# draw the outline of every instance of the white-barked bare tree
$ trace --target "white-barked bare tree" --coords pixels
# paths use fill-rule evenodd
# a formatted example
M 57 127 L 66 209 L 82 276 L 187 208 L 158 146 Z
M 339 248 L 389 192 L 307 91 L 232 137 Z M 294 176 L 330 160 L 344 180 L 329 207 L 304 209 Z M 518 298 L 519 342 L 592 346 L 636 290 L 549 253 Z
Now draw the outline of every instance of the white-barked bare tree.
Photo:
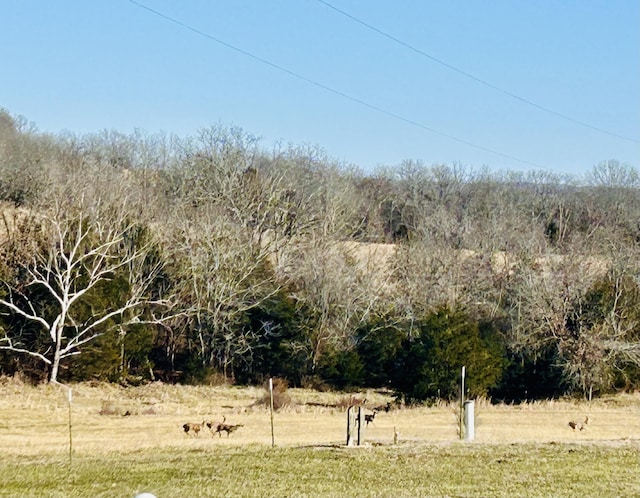
M 0 295 L 0 312 L 13 315 L 29 326 L 44 332 L 44 340 L 36 342 L 25 340 L 22 327 L 7 327 L 0 337 L 0 349 L 31 356 L 47 365 L 49 382 L 57 382 L 61 363 L 68 357 L 81 354 L 83 346 L 100 336 L 117 319 L 121 328 L 127 324 L 122 321 L 137 321 L 145 306 L 160 302 L 157 296 L 151 301 L 151 287 L 162 265 L 158 258 L 148 258 L 152 247 L 147 237 L 140 237 L 140 227 L 130 220 L 126 206 L 104 206 L 94 200 L 90 203 L 77 198 L 56 203 L 52 209 L 35 215 L 24 222 L 39 225 L 40 239 L 32 241 L 29 258 L 25 259 L 20 266 L 18 276 L 3 282 L 4 291 Z M 101 292 L 101 287 L 116 277 L 123 278 L 125 290 L 117 298 L 90 300 L 91 292 Z

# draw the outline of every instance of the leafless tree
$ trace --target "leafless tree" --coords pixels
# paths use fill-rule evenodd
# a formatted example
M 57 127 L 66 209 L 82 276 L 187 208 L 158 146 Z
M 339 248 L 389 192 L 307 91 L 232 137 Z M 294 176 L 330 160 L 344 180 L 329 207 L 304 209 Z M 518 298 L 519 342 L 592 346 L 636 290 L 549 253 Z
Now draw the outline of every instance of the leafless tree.
M 164 226 L 163 242 L 170 248 L 171 270 L 177 283 L 176 294 L 189 318 L 188 322 L 179 319 L 183 326 L 189 327 L 194 331 L 196 344 L 204 366 L 220 366 L 226 376 L 230 375 L 229 367 L 234 357 L 247 352 L 251 345 L 248 335 L 254 332 L 243 329 L 242 321 L 247 311 L 258 306 L 278 290 L 278 283 L 274 280 L 270 265 L 268 248 L 258 245 L 248 232 L 228 219 L 224 212 L 215 206 L 199 206 L 194 213 L 189 209 L 176 211 L 170 224 Z
M 613 188 L 634 188 L 640 185 L 640 178 L 636 169 L 631 165 L 612 159 L 601 162 L 594 166 L 588 179 L 592 185 Z
M 366 237 L 360 206 L 361 199 L 355 190 L 357 173 L 326 163 L 315 168 L 314 203 L 309 203 L 313 210 L 305 231 L 297 236 L 294 242 L 282 256 L 277 269 L 280 275 L 292 283 L 294 297 L 299 306 L 304 307 L 308 320 L 306 334 L 308 339 L 311 364 L 313 369 L 326 351 L 345 349 L 353 346 L 356 329 L 381 307 L 383 296 L 390 291 L 387 251 L 376 251 L 377 246 L 358 243 L 358 237 L 362 234 Z
M 38 213 L 37 217 L 42 233 L 39 246 L 33 248 L 30 259 L 22 265 L 23 280 L 3 282 L 8 295 L 0 300 L 0 306 L 5 312 L 17 315 L 46 332 L 47 340 L 44 349 L 33 349 L 22 341 L 19 331 L 5 330 L 0 342 L 0 349 L 31 355 L 50 367 L 49 381 L 57 382 L 61 362 L 67 357 L 80 354 L 83 346 L 98 337 L 108 322 L 130 310 L 140 309 L 149 299 L 149 289 L 160 267 L 160 262 L 127 276 L 130 280 L 126 298 L 121 302 L 112 303 L 106 308 L 92 310 L 91 316 L 87 317 L 80 313 L 82 302 L 90 293 L 129 267 L 141 265 L 150 247 L 132 241 L 133 224 L 128 218 L 126 207 L 116 212 L 96 212 L 96 205 L 84 205 L 73 201 L 58 201 L 49 211 Z M 53 311 L 42 309 L 26 292 L 36 289 L 51 301 Z M 132 319 L 138 316 L 133 312 Z
M 292 281 L 295 289 L 294 296 L 299 306 L 304 307 L 304 314 L 308 319 L 306 334 L 308 339 L 311 364 L 314 369 L 324 352 L 347 349 L 354 345 L 355 330 L 381 309 L 385 293 L 390 292 L 387 270 L 384 266 L 384 254 L 376 253 L 373 247 L 354 243 L 334 243 L 321 239 L 311 239 L 297 246 L 294 257 L 296 264 L 290 266 L 288 276 Z

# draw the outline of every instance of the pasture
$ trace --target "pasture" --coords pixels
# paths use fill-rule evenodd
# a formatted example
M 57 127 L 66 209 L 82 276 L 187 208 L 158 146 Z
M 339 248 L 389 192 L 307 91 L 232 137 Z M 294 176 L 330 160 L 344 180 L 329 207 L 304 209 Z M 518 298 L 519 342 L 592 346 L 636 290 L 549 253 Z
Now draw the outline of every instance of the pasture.
M 289 389 L 292 403 L 274 414 L 275 449 L 271 445 L 269 408 L 255 402 L 266 394 L 262 388 L 171 386 L 158 383 L 124 389 L 115 385 L 74 384 L 70 411 L 66 390 L 59 386 L 32 386 L 7 378 L 0 380 L 0 497 L 131 497 L 144 490 L 163 498 L 230 496 L 454 496 L 477 497 L 528 496 L 640 496 L 640 394 L 603 398 L 591 402 L 551 401 L 512 406 L 476 402 L 476 439 L 471 442 L 459 441 L 457 406 L 446 404 L 431 407 L 401 408 L 379 413 L 366 430 L 366 443 L 360 447 L 345 447 L 348 395 Z M 184 434 L 183 423 L 220 422 L 224 417 L 227 423 L 243 425 L 230 435 L 215 436 L 206 428 L 197 436 Z M 388 394 L 371 391 L 355 394 L 371 408 L 392 400 Z M 570 419 L 582 420 L 588 414 L 591 420 L 586 431 L 574 431 L 567 425 Z M 69 452 L 69 412 L 71 417 L 71 456 Z

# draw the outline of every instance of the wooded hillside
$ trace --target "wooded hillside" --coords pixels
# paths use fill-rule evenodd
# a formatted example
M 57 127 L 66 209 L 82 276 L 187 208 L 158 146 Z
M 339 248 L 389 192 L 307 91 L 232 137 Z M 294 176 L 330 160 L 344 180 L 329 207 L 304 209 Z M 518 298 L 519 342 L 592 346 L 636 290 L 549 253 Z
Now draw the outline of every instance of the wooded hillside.
M 455 396 L 460 366 L 467 365 L 469 393 L 514 400 L 578 393 L 600 393 L 637 388 L 640 383 L 640 182 L 636 169 L 612 160 L 595 165 L 587 178 L 567 178 L 544 172 L 507 172 L 475 171 L 460 165 L 425 165 L 414 160 L 368 173 L 336 162 L 318 148 L 302 146 L 262 148 L 257 138 L 234 127 L 214 126 L 185 138 L 162 134 L 104 132 L 92 135 L 44 135 L 23 119 L 0 110 L 0 282 L 0 373 L 52 380 L 104 379 L 128 383 L 157 379 L 168 381 L 257 383 L 271 376 L 286 378 L 291 385 L 389 387 L 409 401 Z

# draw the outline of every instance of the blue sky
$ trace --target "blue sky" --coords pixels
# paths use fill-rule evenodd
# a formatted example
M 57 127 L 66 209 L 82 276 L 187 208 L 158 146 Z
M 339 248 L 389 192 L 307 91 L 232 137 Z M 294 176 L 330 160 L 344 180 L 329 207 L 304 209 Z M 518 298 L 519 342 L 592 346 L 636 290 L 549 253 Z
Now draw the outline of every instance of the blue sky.
M 457 162 L 476 169 L 486 165 L 495 170 L 547 170 L 583 176 L 602 160 L 616 159 L 640 169 L 640 0 L 326 0 L 333 6 L 459 71 L 452 70 L 354 21 L 317 0 L 137 0 L 143 4 L 200 32 L 194 32 L 125 0 L 0 0 L 0 107 L 33 121 L 41 131 L 87 133 L 111 128 L 127 134 L 137 128 L 152 133 L 162 131 L 184 136 L 211 125 L 234 125 L 262 138 L 261 146 L 270 150 L 276 142 L 321 146 L 331 158 L 372 171 L 378 166 L 393 166 L 406 159 L 422 160 L 426 165 Z M 589 125 L 584 126 L 542 110 L 457 72 L 465 73 L 537 105 Z M 244 54 L 215 41 L 212 37 L 254 56 Z

